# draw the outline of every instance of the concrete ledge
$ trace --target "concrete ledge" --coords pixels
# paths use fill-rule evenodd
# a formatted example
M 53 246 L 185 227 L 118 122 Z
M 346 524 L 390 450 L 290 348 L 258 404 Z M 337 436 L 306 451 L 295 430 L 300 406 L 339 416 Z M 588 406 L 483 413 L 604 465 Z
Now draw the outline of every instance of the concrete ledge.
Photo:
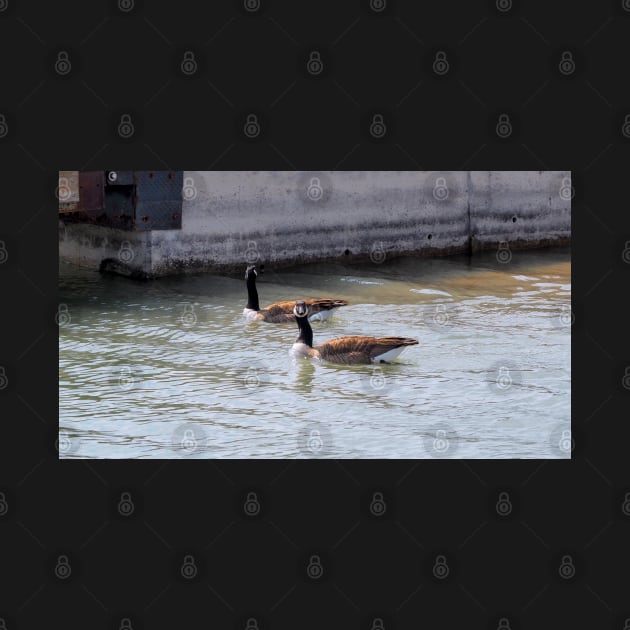
M 407 171 L 357 172 L 232 171 L 188 172 L 184 172 L 182 223 L 180 230 L 128 231 L 87 224 L 60 223 L 60 259 L 94 268 L 103 268 L 128 275 L 148 277 L 201 271 L 240 270 L 246 262 L 262 262 L 279 266 L 312 261 L 372 259 L 377 262 L 387 257 L 404 255 L 435 256 L 506 246 L 513 249 L 570 243 L 571 230 L 571 188 L 569 171 L 529 171 L 525 172 L 473 171 L 430 172 Z
M 148 276 L 152 275 L 151 258 L 151 232 L 141 232 L 129 231 L 83 223 L 64 223 L 59 220 L 59 251 L 61 260 L 67 262 L 94 269 L 101 269 L 107 266 L 104 261 L 117 261 L 121 266 L 127 266 L 130 272 L 134 271 Z

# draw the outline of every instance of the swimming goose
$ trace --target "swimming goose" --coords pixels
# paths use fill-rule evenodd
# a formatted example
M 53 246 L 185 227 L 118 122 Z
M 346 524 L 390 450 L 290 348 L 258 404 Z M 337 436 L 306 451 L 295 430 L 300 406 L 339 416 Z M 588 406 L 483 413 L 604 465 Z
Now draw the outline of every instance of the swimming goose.
M 385 337 L 379 338 L 367 336 L 348 336 L 333 339 L 314 346 L 312 329 L 307 317 L 309 308 L 305 301 L 296 301 L 293 311 L 299 330 L 299 335 L 292 348 L 293 354 L 341 364 L 357 364 L 386 363 L 395 358 L 409 345 L 415 345 L 419 343 L 416 339 L 403 337 Z
M 246 270 L 245 276 L 248 294 L 248 302 L 242 314 L 249 320 L 258 320 L 273 323 L 283 323 L 295 321 L 295 316 L 293 312 L 295 301 L 282 301 L 271 304 L 260 310 L 256 283 L 257 271 L 255 265 L 249 265 Z M 346 300 L 323 298 L 305 300 L 309 308 L 309 317 L 310 321 L 327 319 L 335 308 L 348 305 Z

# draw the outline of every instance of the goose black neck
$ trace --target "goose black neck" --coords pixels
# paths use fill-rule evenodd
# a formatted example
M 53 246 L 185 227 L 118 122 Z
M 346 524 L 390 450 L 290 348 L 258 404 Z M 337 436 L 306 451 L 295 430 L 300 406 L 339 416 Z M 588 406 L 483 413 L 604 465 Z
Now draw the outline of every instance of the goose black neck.
M 246 308 L 256 311 L 260 311 L 258 295 L 256 287 L 256 277 L 254 273 L 250 273 L 246 279 L 246 283 L 248 294 L 248 300 Z
M 307 316 L 304 317 L 296 317 L 297 324 L 299 329 L 299 334 L 296 343 L 303 343 L 312 348 L 313 336 L 312 328 Z

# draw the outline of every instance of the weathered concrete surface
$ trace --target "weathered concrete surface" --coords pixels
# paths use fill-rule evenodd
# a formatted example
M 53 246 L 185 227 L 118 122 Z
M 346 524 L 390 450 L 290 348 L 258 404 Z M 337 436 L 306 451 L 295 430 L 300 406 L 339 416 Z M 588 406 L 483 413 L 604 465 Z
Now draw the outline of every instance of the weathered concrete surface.
M 501 242 L 507 242 L 511 248 L 538 246 L 569 241 L 571 234 L 571 181 L 569 172 L 538 171 L 530 172 L 490 171 L 470 172 L 469 192 L 471 215 L 471 250 L 494 248 Z
M 151 262 L 151 233 L 120 230 L 112 228 L 83 223 L 71 223 L 65 224 L 59 220 L 59 252 L 60 260 L 67 261 L 85 267 L 107 271 L 111 271 L 134 277 L 142 278 L 151 277 L 153 273 Z
M 327 259 L 371 259 L 377 261 L 400 254 L 435 255 L 474 251 L 507 243 L 514 248 L 566 243 L 570 240 L 570 172 L 529 172 L 469 171 L 445 172 L 391 171 L 373 172 L 348 171 L 310 172 L 279 171 L 263 172 L 212 171 L 184 173 L 182 229 L 139 233 L 88 225 L 66 225 L 60 229 L 60 258 L 98 268 L 105 257 L 114 261 L 105 266 L 128 268 L 142 274 L 155 276 L 196 271 L 240 269 L 246 261 L 280 265 Z M 130 246 L 133 256 L 129 261 L 120 258 L 124 243 Z
M 420 249 L 438 251 L 463 249 L 467 246 L 467 218 L 466 173 L 451 173 L 448 200 L 442 202 L 434 197 L 435 176 L 429 173 L 407 172 L 338 172 L 316 173 L 274 172 L 214 172 L 185 174 L 194 184 L 196 199 L 185 204 L 181 232 L 153 233 L 153 268 L 158 273 L 168 272 L 169 268 L 178 266 L 182 260 L 210 268 L 217 264 L 242 266 L 243 261 L 296 262 L 372 254 L 376 256 Z

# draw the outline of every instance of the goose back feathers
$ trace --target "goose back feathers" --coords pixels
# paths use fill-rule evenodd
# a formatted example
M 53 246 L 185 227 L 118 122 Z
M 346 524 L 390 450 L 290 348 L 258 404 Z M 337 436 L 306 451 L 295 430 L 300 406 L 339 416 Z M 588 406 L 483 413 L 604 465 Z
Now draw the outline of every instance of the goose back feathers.
M 314 346 L 312 328 L 308 320 L 309 308 L 306 301 L 300 300 L 294 304 L 294 313 L 299 329 L 299 335 L 293 347 L 293 352 L 304 356 L 341 364 L 364 364 L 386 362 L 397 357 L 407 346 L 419 344 L 418 340 L 407 337 L 400 337 L 346 336 L 333 339 Z

